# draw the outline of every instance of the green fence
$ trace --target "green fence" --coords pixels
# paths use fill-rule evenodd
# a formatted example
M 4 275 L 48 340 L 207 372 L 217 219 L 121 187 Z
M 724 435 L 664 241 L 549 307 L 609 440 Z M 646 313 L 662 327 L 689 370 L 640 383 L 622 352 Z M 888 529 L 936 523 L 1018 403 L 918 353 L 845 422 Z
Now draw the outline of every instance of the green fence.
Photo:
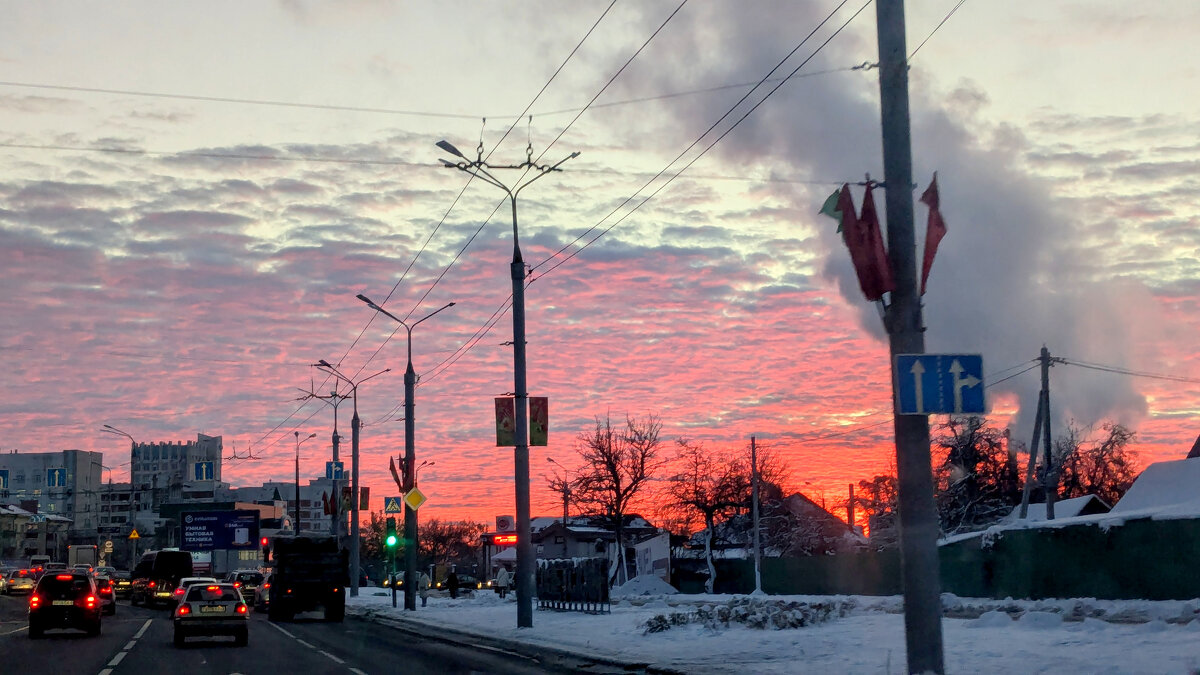
M 1105 529 L 1093 524 L 1005 531 L 984 547 L 982 536 L 939 547 L 942 591 L 966 597 L 1020 598 L 1087 597 L 1106 599 L 1187 600 L 1200 597 L 1200 520 L 1155 520 L 1142 519 Z M 768 594 L 826 594 L 896 595 L 902 593 L 899 551 L 887 551 L 801 558 L 764 558 L 762 562 L 762 587 Z M 748 593 L 754 589 L 754 569 L 752 560 L 717 560 L 716 593 Z M 703 593 L 704 574 L 680 570 L 673 582 L 684 593 Z

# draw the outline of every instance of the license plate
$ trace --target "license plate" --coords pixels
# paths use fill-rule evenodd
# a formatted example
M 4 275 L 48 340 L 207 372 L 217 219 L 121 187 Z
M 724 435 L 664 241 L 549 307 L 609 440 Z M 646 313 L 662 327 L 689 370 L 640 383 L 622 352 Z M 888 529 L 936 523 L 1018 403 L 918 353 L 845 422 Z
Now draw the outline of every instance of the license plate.
M 75 602 L 71 600 L 54 600 L 51 604 L 55 606 L 72 606 Z
M 225 613 L 225 607 L 221 606 L 204 606 L 199 609 L 203 613 Z

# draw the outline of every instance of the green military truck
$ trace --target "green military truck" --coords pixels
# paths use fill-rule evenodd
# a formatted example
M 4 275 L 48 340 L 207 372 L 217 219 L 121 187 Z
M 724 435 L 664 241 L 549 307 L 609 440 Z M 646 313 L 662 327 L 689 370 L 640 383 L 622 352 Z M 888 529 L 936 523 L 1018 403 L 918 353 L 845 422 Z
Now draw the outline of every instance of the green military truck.
M 323 609 L 325 621 L 342 621 L 345 613 L 345 597 L 348 580 L 348 551 L 340 551 L 336 538 L 311 536 L 289 537 L 275 537 L 272 545 L 273 567 L 269 594 L 268 617 L 271 621 L 290 621 L 296 614 Z

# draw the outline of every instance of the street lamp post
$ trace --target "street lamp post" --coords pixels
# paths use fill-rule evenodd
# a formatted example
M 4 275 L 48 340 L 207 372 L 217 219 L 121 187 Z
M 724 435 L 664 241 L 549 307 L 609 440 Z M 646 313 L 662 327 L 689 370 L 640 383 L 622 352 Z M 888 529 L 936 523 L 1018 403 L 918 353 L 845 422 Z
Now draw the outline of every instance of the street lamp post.
M 360 539 L 358 507 L 359 491 L 359 440 L 361 423 L 357 408 L 357 390 L 359 385 L 384 373 L 391 372 L 388 368 L 355 382 L 343 374 L 333 365 L 322 359 L 315 366 L 333 375 L 350 386 L 353 403 L 352 430 L 351 525 L 350 568 L 351 576 L 350 595 L 357 598 L 359 585 Z
M 392 314 L 360 293 L 357 297 L 375 311 L 394 320 L 406 329 L 408 341 L 407 348 L 408 359 L 404 378 L 405 392 L 405 427 L 404 488 L 406 492 L 412 490 L 416 485 L 414 465 L 415 461 L 415 384 L 417 379 L 412 361 L 412 330 L 419 324 L 440 312 L 457 304 L 452 301 L 411 324 Z M 405 540 L 405 610 L 416 611 L 416 563 L 418 539 L 417 512 L 406 503 L 404 512 Z
M 571 491 L 570 487 L 570 483 L 567 478 L 566 467 L 551 457 L 547 457 L 548 461 L 556 465 L 564 470 L 564 474 L 561 483 L 563 495 L 563 518 L 562 522 L 564 531 L 563 536 L 563 553 L 564 559 L 569 557 L 569 551 L 567 537 L 567 532 L 569 512 L 569 503 Z
M 532 149 L 528 148 L 526 161 L 513 165 L 489 165 L 482 157 L 482 143 L 478 149 L 476 161 L 469 160 L 451 143 L 444 140 L 437 142 L 439 148 L 461 159 L 458 163 L 441 159 L 444 166 L 463 171 L 503 190 L 511 201 L 514 247 L 510 270 L 512 285 L 515 420 L 514 439 L 514 461 L 517 532 L 517 627 L 533 627 L 534 552 L 531 540 L 529 462 L 527 409 L 525 315 L 524 291 L 526 271 L 519 245 L 517 209 L 517 197 L 520 191 L 544 175 L 557 171 L 564 162 L 580 154 L 574 152 L 553 165 L 538 165 L 532 161 Z M 520 169 L 536 171 L 535 176 L 511 189 L 491 174 L 488 169 Z
M 299 464 L 300 455 L 299 452 L 300 445 L 304 442 L 316 436 L 316 433 L 312 433 L 303 439 L 299 439 L 300 431 L 294 431 L 296 448 L 295 465 L 295 505 L 294 509 L 295 517 L 294 531 L 298 537 L 301 528 L 300 511 L 300 487 Z
M 131 518 L 131 528 L 136 529 L 137 523 L 137 517 L 141 507 L 140 500 L 140 494 L 137 486 L 133 479 L 134 467 L 134 454 L 136 450 L 136 441 L 131 435 L 126 432 L 106 424 L 102 424 L 102 431 L 122 436 L 129 439 L 131 443 L 130 458 L 130 474 L 131 492 L 133 511 Z M 137 554 L 136 548 L 137 544 L 137 540 L 133 539 L 128 539 L 132 544 L 133 548 L 131 556 L 131 560 L 136 560 Z
M 413 487 L 417 487 L 420 469 L 426 466 L 433 466 L 437 463 L 434 461 L 430 461 L 426 460 L 416 467 L 414 472 Z

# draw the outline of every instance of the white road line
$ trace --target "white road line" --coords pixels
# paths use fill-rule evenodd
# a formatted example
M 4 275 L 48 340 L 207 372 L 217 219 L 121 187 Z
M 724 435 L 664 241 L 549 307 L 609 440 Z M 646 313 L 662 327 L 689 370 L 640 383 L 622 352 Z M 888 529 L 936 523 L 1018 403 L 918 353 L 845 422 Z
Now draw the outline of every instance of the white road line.
M 136 643 L 136 640 L 130 640 L 125 646 L 122 650 L 127 651 L 131 650 Z
M 312 649 L 316 650 L 315 646 L 305 641 L 298 638 L 295 638 L 298 643 Z
M 268 622 L 268 625 L 278 630 L 287 636 L 296 640 L 295 636 L 286 630 L 272 622 Z
M 21 627 L 4 633 L 0 633 L 0 635 L 9 635 L 20 631 L 25 630 L 29 627 L 27 626 L 23 626 Z
M 134 634 L 133 639 L 140 639 L 152 623 L 153 619 L 147 619 L 141 628 Z
M 118 653 L 106 666 L 113 667 L 118 665 L 124 658 L 129 652 L 123 651 Z
M 357 675 L 367 675 L 365 672 L 359 669 L 351 667 L 349 670 Z M 101 675 L 107 675 L 102 673 Z
M 109 668 L 104 668 L 106 669 L 101 670 L 98 675 L 111 675 L 113 669 Z
M 320 653 L 339 664 L 344 664 L 345 662 L 344 660 L 328 652 L 319 649 L 319 653 Z

